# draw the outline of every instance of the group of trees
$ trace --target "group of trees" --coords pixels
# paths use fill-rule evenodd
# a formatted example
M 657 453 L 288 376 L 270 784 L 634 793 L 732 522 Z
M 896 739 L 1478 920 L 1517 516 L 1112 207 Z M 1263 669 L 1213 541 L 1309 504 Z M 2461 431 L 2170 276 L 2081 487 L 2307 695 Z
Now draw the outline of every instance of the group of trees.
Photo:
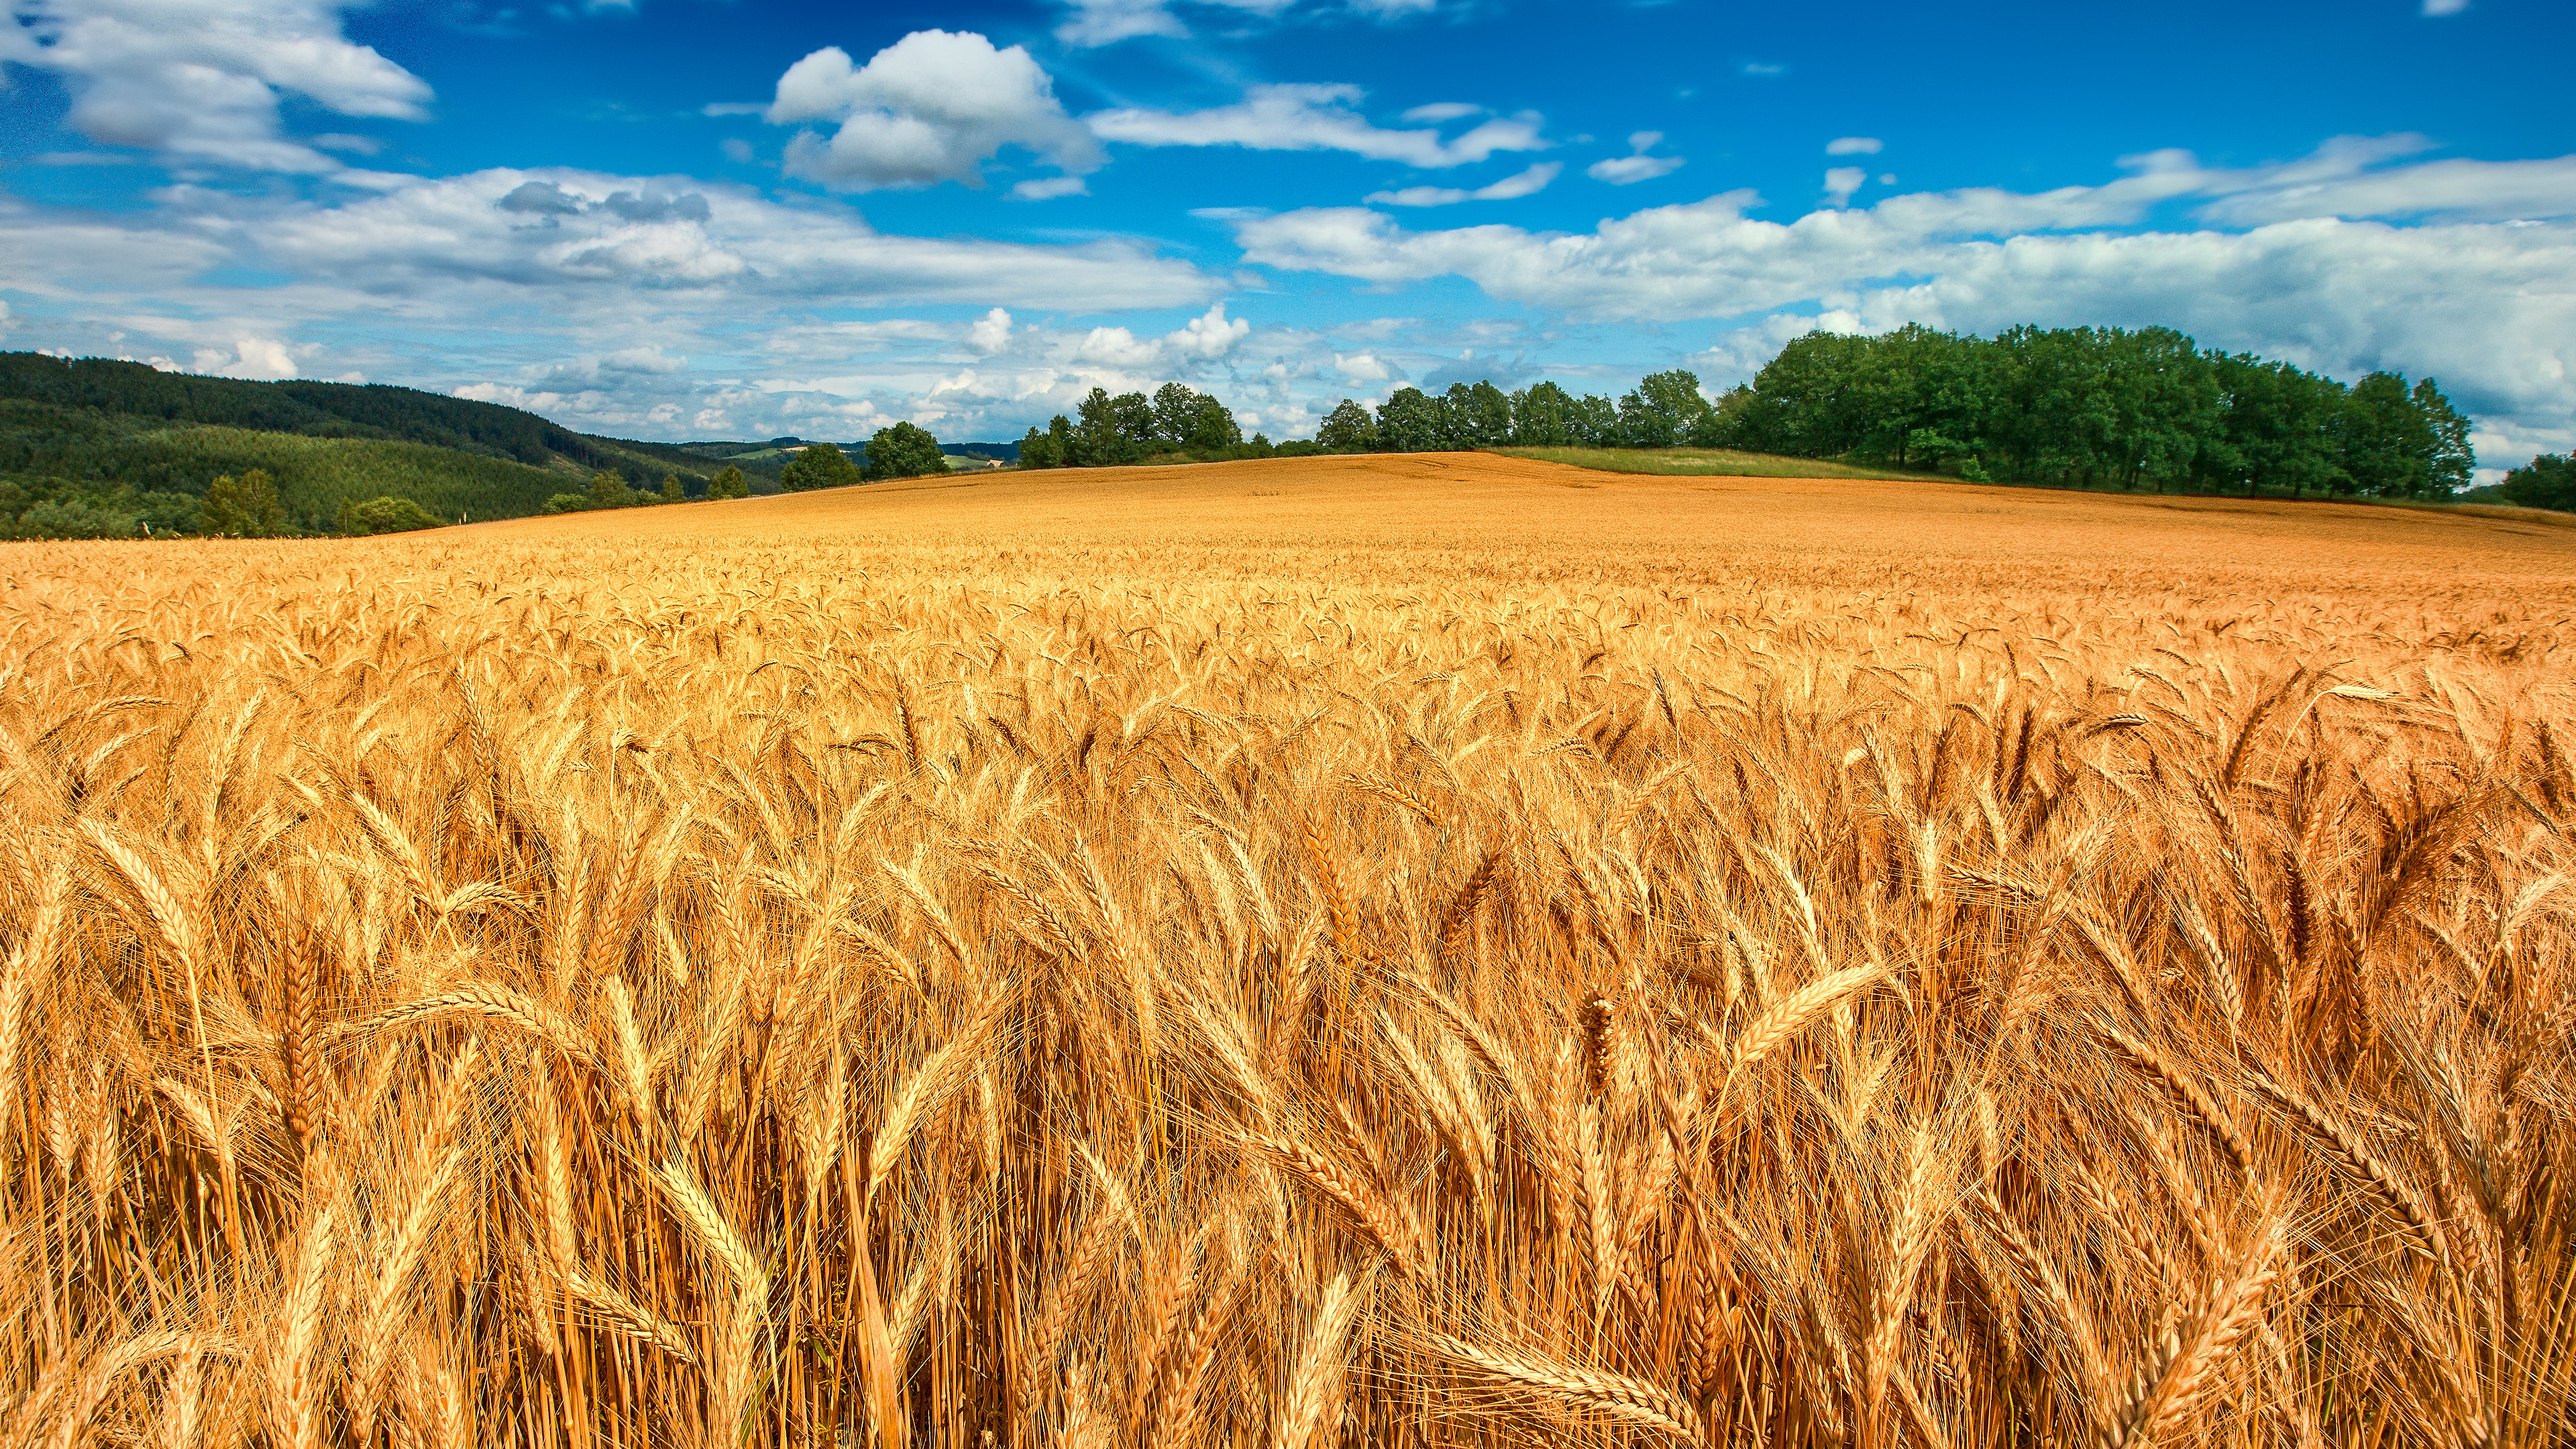
M 1790 343 L 1752 383 L 1711 401 L 1689 371 L 1658 372 L 1621 398 L 1574 396 L 1549 381 L 1507 394 L 1489 382 L 1453 385 L 1440 397 L 1401 387 L 1374 411 L 1346 398 L 1323 422 L 1317 441 L 1331 451 L 1431 451 L 1503 446 L 1735 448 L 1796 456 L 1853 458 L 1952 472 L 1964 478 L 2125 487 L 2259 489 L 2441 499 L 2468 485 L 2473 464 L 2466 421 L 2430 378 L 2410 384 L 2402 374 L 2378 371 L 2349 386 L 2280 361 L 2206 351 L 2170 328 L 2015 328 L 1989 339 L 1911 326 L 1874 338 L 1817 331 Z
M 805 491 L 934 474 L 948 470 L 947 456 L 938 440 L 929 431 L 909 422 L 897 422 L 875 432 L 856 461 L 832 442 L 807 443 L 780 471 L 780 484 L 782 491 Z
M 2467 486 L 2474 466 L 2468 423 L 2430 378 L 2410 384 L 2399 372 L 2375 372 L 2350 385 L 2254 354 L 2205 352 L 2185 335 L 2167 328 L 2014 328 L 1989 339 L 1911 326 L 1873 338 L 1817 332 L 1788 344 L 1747 389 L 1714 405 L 1733 445 L 1803 456 L 1854 456 L 1905 465 L 1952 468 L 1963 476 L 2097 485 L 2287 490 L 2440 500 Z
M 558 514 L 685 502 L 689 496 L 678 474 L 666 474 L 658 489 L 647 491 L 630 486 L 622 474 L 614 469 L 602 469 L 592 476 L 585 491 L 556 493 L 549 498 L 543 511 L 548 514 Z
M 2508 471 L 2499 490 L 2505 501 L 2527 507 L 2576 512 L 2576 456 L 2542 454 L 2525 465 Z
M 1075 419 L 1058 413 L 1044 429 L 1030 428 L 1019 444 L 1019 466 L 1024 469 L 1112 466 L 1137 463 L 1159 456 L 1179 455 L 1204 460 L 1273 455 L 1278 450 L 1261 434 L 1247 442 L 1231 409 L 1217 398 L 1173 381 L 1162 386 L 1149 398 L 1140 392 L 1113 396 L 1096 386 L 1078 406 Z

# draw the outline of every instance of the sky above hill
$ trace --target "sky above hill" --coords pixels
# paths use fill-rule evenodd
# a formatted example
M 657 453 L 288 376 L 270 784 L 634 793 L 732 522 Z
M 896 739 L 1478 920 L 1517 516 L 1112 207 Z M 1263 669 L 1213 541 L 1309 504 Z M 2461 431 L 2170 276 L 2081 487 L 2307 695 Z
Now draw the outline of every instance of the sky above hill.
M 1609 392 L 1676 365 L 1722 389 L 1807 329 L 2157 323 L 2351 379 L 2376 368 L 2433 375 L 2476 420 L 2483 471 L 2576 444 L 2576 113 L 2563 96 L 2576 12 L 2565 0 L 1739 5 L 1673 0 L 1046 0 L 1042 3 L 803 4 L 764 0 L 12 0 L 0 48 L 0 345 L 149 360 L 193 371 L 397 382 L 528 407 L 582 429 L 649 438 L 858 437 L 903 418 L 953 440 L 1011 438 L 1084 394 L 1181 380 L 1222 397 L 1273 439 L 1308 435 L 1337 399 L 1481 378 Z

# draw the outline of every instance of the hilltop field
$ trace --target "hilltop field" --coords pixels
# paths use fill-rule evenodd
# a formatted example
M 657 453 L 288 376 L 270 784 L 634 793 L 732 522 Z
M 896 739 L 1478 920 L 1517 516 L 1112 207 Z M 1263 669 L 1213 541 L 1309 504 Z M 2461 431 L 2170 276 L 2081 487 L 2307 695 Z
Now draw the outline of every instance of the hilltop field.
M 2550 1445 L 2576 1440 L 2576 529 L 2528 517 L 1856 479 L 1619 475 L 1496 455 L 1430 453 L 945 478 L 338 541 L 0 544 L 0 1402 L 12 1442 L 246 1445 L 1914 1445 Z

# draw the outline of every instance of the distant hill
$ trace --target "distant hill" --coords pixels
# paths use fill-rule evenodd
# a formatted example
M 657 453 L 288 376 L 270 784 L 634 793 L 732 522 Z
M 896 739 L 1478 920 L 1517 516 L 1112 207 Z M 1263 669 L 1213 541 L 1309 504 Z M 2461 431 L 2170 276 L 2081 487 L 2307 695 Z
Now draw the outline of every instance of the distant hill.
M 582 434 L 520 409 L 395 386 L 299 381 L 257 382 L 166 372 L 139 363 L 0 352 L 0 537 L 94 537 L 197 532 L 208 487 L 217 477 L 264 469 L 272 478 L 291 529 L 332 532 L 345 504 L 386 496 L 408 498 L 442 520 L 507 518 L 540 514 L 555 495 L 582 492 L 600 471 L 614 471 L 632 488 L 652 493 L 671 474 L 693 498 L 726 466 L 740 466 L 758 493 L 776 492 L 780 470 L 807 441 L 652 443 Z M 952 455 L 1016 460 L 1017 444 L 959 444 L 945 448 Z M 841 445 L 863 462 L 864 443 Z

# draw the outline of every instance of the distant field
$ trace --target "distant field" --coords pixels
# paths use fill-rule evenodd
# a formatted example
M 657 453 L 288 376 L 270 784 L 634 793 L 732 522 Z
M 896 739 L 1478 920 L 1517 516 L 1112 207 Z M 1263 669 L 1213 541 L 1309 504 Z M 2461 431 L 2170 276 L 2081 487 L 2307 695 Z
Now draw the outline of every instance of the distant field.
M 1855 479 L 1604 473 L 1491 454 L 1422 454 L 952 477 L 338 541 L 0 546 L 0 1288 L 0 1390 L 26 1443 L 1216 1446 L 2183 1446 L 2565 1444 L 2576 1438 L 2576 910 L 2576 534 L 2514 517 Z

